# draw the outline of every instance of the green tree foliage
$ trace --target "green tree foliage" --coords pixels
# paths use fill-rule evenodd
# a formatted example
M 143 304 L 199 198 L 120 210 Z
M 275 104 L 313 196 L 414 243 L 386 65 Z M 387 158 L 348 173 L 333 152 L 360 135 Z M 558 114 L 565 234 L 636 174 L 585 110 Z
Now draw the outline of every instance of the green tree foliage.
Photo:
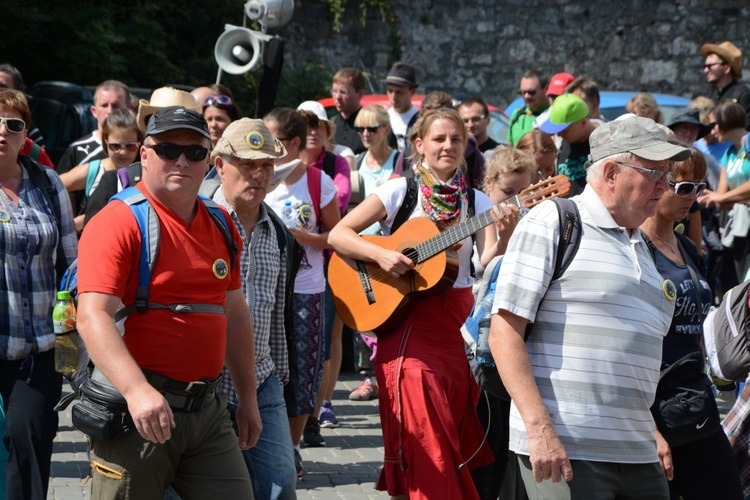
M 217 38 L 223 31 L 225 23 L 242 24 L 242 0 L 207 0 L 189 3 L 158 0 L 124 2 L 108 0 L 89 1 L 85 0 L 11 0 L 0 3 L 0 16 L 3 26 L 3 35 L 0 39 L 0 58 L 19 67 L 28 83 L 43 80 L 65 80 L 87 85 L 94 85 L 106 79 L 119 79 L 132 86 L 153 88 L 169 83 L 198 85 L 215 80 L 216 72 L 213 50 Z
M 170 84 L 197 86 L 215 81 L 218 69 L 214 57 L 214 46 L 226 23 L 242 26 L 244 0 L 204 0 L 200 2 L 178 2 L 163 0 L 132 0 L 128 2 L 108 0 L 0 0 L 0 17 L 3 26 L 0 38 L 0 62 L 8 62 L 19 68 L 28 84 L 46 80 L 57 80 L 92 86 L 108 79 L 120 80 L 132 87 L 151 89 Z M 332 72 L 316 61 L 297 69 L 283 68 L 276 105 L 295 107 L 304 100 L 328 96 Z M 263 74 L 258 70 L 241 75 L 222 74 L 221 82 L 233 90 L 237 101 L 246 116 L 253 116 L 257 99 L 257 87 Z

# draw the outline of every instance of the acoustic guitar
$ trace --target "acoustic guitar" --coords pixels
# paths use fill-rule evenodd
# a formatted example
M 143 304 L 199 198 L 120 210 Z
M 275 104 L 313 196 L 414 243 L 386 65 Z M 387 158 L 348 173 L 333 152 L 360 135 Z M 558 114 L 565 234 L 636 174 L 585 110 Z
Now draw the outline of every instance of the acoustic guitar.
M 384 249 L 399 251 L 411 259 L 415 267 L 409 272 L 397 277 L 388 274 L 375 263 L 342 257 L 339 252 L 334 253 L 329 265 L 328 274 L 329 284 L 337 312 L 344 323 L 351 328 L 364 333 L 372 332 L 376 335 L 386 334 L 400 325 L 410 310 L 410 305 L 421 296 L 442 294 L 451 289 L 458 273 L 458 259 L 454 252 L 446 251 L 459 242 L 494 222 L 489 209 L 441 232 L 431 220 L 424 218 L 409 219 L 391 236 L 361 236 Z M 531 186 L 503 203 L 530 208 L 545 200 L 567 194 L 571 187 L 567 176 L 557 175 Z

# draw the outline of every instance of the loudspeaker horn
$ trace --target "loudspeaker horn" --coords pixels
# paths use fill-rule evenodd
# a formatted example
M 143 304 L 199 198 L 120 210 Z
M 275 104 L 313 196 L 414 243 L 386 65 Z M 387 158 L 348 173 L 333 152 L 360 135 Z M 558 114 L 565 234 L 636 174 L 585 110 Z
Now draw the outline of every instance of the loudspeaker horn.
M 294 0 L 250 0 L 245 3 L 244 8 L 247 16 L 251 19 L 257 21 L 266 28 L 278 28 L 283 26 L 291 20 L 294 8 Z
M 218 39 L 215 46 L 215 59 L 221 70 L 231 74 L 242 74 L 253 69 L 262 62 L 263 44 L 274 37 L 245 28 L 226 24 L 225 31 Z

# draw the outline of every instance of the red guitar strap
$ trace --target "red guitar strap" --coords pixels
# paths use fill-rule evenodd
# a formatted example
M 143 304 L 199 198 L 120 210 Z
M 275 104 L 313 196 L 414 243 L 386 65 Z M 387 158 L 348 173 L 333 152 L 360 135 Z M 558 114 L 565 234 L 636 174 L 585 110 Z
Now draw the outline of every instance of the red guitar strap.
M 307 166 L 307 176 L 308 190 L 312 201 L 313 207 L 315 213 L 318 230 L 319 231 L 322 224 L 322 219 L 320 210 L 321 196 L 321 172 L 317 167 Z

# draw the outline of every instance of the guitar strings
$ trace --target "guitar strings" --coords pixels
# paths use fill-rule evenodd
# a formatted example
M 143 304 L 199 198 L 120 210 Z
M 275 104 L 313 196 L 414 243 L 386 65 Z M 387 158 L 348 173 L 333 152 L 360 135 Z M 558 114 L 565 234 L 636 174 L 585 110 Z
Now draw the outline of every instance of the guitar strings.
M 496 205 L 502 212 L 501 204 L 506 204 L 513 205 L 521 209 L 524 204 L 520 194 L 512 197 Z M 391 274 L 378 267 L 377 270 L 373 271 L 369 276 L 370 279 L 379 282 L 385 277 L 391 277 Z M 419 253 L 416 248 L 413 248 L 403 254 L 412 261 L 415 265 L 419 264 L 418 259 Z M 491 209 L 474 216 L 464 221 L 464 224 L 470 220 L 477 220 L 475 219 L 491 211 Z M 556 192 L 542 194 L 542 200 L 557 196 Z M 529 197 L 537 192 L 536 191 L 529 191 L 524 198 Z M 415 246 L 418 247 L 426 242 L 421 242 Z M 475 233 L 471 232 L 467 237 Z M 445 234 L 443 233 L 436 237 L 439 237 Z M 503 217 L 506 215 L 503 211 Z M 476 232 L 483 228 L 479 228 Z M 453 226 L 454 228 L 459 226 Z

